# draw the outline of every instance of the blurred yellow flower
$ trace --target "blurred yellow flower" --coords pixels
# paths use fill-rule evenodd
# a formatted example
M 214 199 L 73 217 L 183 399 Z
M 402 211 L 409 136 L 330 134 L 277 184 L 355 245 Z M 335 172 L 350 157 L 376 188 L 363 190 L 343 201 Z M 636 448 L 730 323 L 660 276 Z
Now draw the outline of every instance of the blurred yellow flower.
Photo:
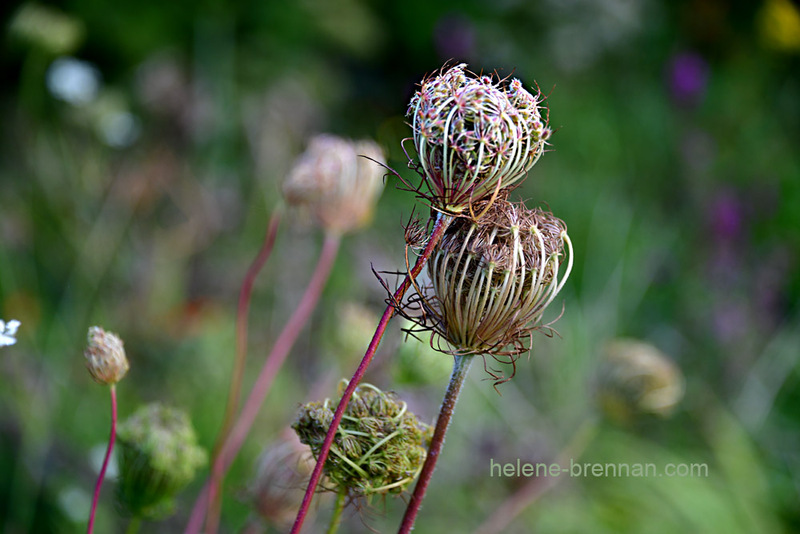
M 757 18 L 758 30 L 765 45 L 774 49 L 790 52 L 800 52 L 800 13 L 790 0 L 767 0 L 759 11 Z

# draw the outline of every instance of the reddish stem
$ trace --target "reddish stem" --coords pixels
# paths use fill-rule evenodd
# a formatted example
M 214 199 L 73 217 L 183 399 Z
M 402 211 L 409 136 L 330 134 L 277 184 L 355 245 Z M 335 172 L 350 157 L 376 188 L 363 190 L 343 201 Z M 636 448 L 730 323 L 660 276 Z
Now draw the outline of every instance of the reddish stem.
M 339 248 L 340 234 L 328 233 L 325 238 L 319 260 L 308 286 L 299 304 L 276 341 L 259 374 L 248 398 L 237 420 L 214 462 L 207 490 L 204 490 L 198 498 L 201 513 L 193 511 L 186 533 L 198 533 L 200 528 L 202 508 L 203 500 L 213 504 L 224 476 L 240 449 L 255 419 L 277 373 L 316 305 L 323 290 Z M 206 532 L 213 533 L 217 531 L 219 514 L 209 513 L 206 526 Z
M 322 475 L 323 467 L 327 458 L 337 430 L 347 405 L 354 391 L 360 382 L 369 366 L 384 333 L 389 321 L 396 312 L 395 303 L 400 302 L 413 281 L 422 269 L 447 228 L 451 220 L 449 216 L 440 215 L 437 219 L 426 246 L 400 286 L 393 295 L 393 300 L 388 305 L 381 318 L 374 335 L 359 366 L 347 386 L 338 405 L 327 434 L 320 451 L 300 508 L 290 534 L 299 534 L 311 503 L 314 493 Z
M 236 351 L 226 409 L 214 449 L 212 465 L 214 464 L 228 435 L 238 408 L 247 352 L 248 326 L 248 316 L 251 298 L 255 281 L 270 255 L 274 245 L 282 213 L 281 209 L 277 207 L 270 218 L 261 248 L 253 262 L 250 266 L 243 280 L 239 295 L 236 324 Z M 213 515 L 212 511 L 218 515 L 219 511 L 219 493 L 217 498 L 209 503 L 208 510 L 209 517 Z
M 408 534 L 412 529 L 421 504 L 434 471 L 439 456 L 444 443 L 444 439 L 452 417 L 458 397 L 474 357 L 472 354 L 467 356 L 456 356 L 450 381 L 444 397 L 434 432 L 425 462 L 419 476 L 415 489 L 406 509 L 398 534 Z
M 114 445 L 116 436 L 117 408 L 115 385 L 110 385 L 111 407 L 111 428 L 109 442 L 104 459 L 95 487 L 93 500 L 87 530 L 87 534 L 92 534 L 94 526 L 94 521 L 101 488 Z

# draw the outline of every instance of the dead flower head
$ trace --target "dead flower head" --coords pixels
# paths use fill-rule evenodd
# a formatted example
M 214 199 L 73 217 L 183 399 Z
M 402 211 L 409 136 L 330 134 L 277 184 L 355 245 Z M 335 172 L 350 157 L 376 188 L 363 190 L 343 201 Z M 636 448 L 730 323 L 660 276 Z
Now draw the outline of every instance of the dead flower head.
M 444 235 L 428 264 L 430 285 L 419 290 L 417 303 L 422 311 L 422 317 L 417 319 L 417 324 L 433 331 L 453 349 L 442 351 L 454 354 L 489 354 L 499 361 L 513 363 L 518 355 L 529 350 L 532 331 L 547 327 L 540 322 L 544 311 L 563 287 L 571 271 L 573 259 L 572 248 L 565 224 L 550 213 L 539 209 L 529 210 L 522 204 L 497 199 L 488 209 L 485 216 L 475 221 L 465 217 L 455 219 Z

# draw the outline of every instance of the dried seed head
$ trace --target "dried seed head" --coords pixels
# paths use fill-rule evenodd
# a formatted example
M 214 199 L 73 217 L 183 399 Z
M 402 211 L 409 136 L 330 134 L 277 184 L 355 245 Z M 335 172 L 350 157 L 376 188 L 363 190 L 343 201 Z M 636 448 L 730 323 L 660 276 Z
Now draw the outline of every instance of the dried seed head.
M 655 347 L 647 343 L 629 339 L 617 339 L 607 345 L 604 351 L 604 358 L 599 370 L 598 397 L 604 413 L 611 420 L 622 423 L 630 421 L 637 414 L 649 413 L 665 417 L 670 415 L 683 396 L 684 390 L 683 376 L 676 364 Z
M 413 138 L 423 178 L 430 192 L 429 199 L 437 209 L 456 214 L 468 210 L 473 203 L 496 195 L 501 191 L 521 181 L 543 152 L 550 132 L 542 113 L 544 97 L 539 92 L 534 96 L 524 88 L 519 80 L 504 81 L 488 76 L 475 77 L 466 71 L 466 64 L 459 64 L 426 79 L 410 101 L 407 116 L 413 129 Z
M 196 435 L 185 412 L 157 404 L 150 404 L 141 408 L 119 426 L 118 435 L 121 455 L 120 460 L 120 477 L 117 496 L 120 503 L 129 513 L 148 519 L 161 519 L 172 512 L 175 496 L 194 478 L 196 470 L 208 461 L 206 452 L 198 446 Z
M 84 352 L 87 362 L 87 368 L 93 379 L 100 384 L 109 385 L 115 384 L 123 378 L 129 369 L 129 365 L 122 341 L 115 333 L 107 332 L 98 326 L 89 327 L 88 336 L 88 344 Z
M 384 392 L 369 384 L 362 383 L 356 389 L 347 407 L 324 468 L 325 473 L 332 487 L 326 488 L 335 491 L 345 487 L 351 497 L 377 494 L 400 493 L 406 489 L 422 468 L 433 429 L 428 425 L 421 423 L 393 393 Z M 339 399 L 302 405 L 293 427 L 302 442 L 309 445 L 313 454 L 317 456 L 333 417 L 333 409 L 338 403 Z M 339 395 L 345 390 L 341 386 Z
M 428 264 L 431 285 L 422 300 L 430 327 L 453 347 L 453 354 L 488 354 L 514 357 L 527 350 L 532 331 L 541 327 L 542 314 L 565 284 L 572 267 L 572 249 L 565 224 L 550 213 L 537 209 L 529 210 L 523 205 L 497 199 L 478 222 L 464 217 L 456 219 L 447 230 Z M 566 260 L 566 270 L 561 271 Z
M 288 204 L 307 210 L 317 224 L 327 229 L 343 233 L 360 228 L 368 222 L 375 204 L 383 189 L 384 157 L 380 147 L 372 141 L 350 141 L 330 135 L 319 135 L 312 139 L 306 151 L 299 157 L 284 183 L 283 192 Z

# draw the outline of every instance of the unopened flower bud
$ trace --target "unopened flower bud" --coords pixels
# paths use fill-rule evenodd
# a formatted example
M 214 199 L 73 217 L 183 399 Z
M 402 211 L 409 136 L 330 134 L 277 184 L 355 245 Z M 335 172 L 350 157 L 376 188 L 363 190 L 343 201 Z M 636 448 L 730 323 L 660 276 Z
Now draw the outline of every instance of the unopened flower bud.
M 172 512 L 175 496 L 194 478 L 196 470 L 207 461 L 207 454 L 197 443 L 197 438 L 187 415 L 179 410 L 155 403 L 142 407 L 119 426 L 118 435 L 121 455 L 120 464 L 120 478 L 118 488 L 118 498 L 123 507 L 133 515 L 148 519 L 163 518 Z
M 618 339 L 608 344 L 604 351 L 604 358 L 599 370 L 598 396 L 604 414 L 612 420 L 619 422 L 629 421 L 637 414 L 653 414 L 665 417 L 670 415 L 683 396 L 684 390 L 683 377 L 678 367 L 671 360 L 655 347 L 647 343 L 629 339 Z
M 306 151 L 299 157 L 284 183 L 283 192 L 288 203 L 307 211 L 321 227 L 343 233 L 361 228 L 369 221 L 375 204 L 383 189 L 384 157 L 380 147 L 372 141 L 361 141 L 355 142 L 329 135 L 319 135 L 312 139 Z
M 498 196 L 500 192 L 520 182 L 543 153 L 550 131 L 542 114 L 543 98 L 539 92 L 534 96 L 524 88 L 519 80 L 501 81 L 489 76 L 476 77 L 468 72 L 465 64 L 459 64 L 426 79 L 411 99 L 407 115 L 413 129 L 413 137 L 422 176 L 429 191 L 429 200 L 435 208 L 450 213 L 458 214 L 471 208 L 473 203 Z
M 374 494 L 402 493 L 416 477 L 423 465 L 433 430 L 429 425 L 421 423 L 393 393 L 384 392 L 369 384 L 363 383 L 356 388 L 334 440 L 330 455 L 325 464 L 324 471 L 335 491 L 345 487 L 350 496 L 368 496 Z M 317 457 L 332 419 L 333 409 L 338 403 L 336 399 L 318 403 L 312 403 L 302 406 L 293 427 L 302 442 L 309 445 L 314 456 Z
M 89 327 L 88 336 L 88 343 L 84 353 L 87 360 L 87 368 L 93 379 L 100 384 L 113 385 L 120 381 L 128 371 L 129 367 L 122 340 L 114 333 L 105 331 L 97 326 Z

